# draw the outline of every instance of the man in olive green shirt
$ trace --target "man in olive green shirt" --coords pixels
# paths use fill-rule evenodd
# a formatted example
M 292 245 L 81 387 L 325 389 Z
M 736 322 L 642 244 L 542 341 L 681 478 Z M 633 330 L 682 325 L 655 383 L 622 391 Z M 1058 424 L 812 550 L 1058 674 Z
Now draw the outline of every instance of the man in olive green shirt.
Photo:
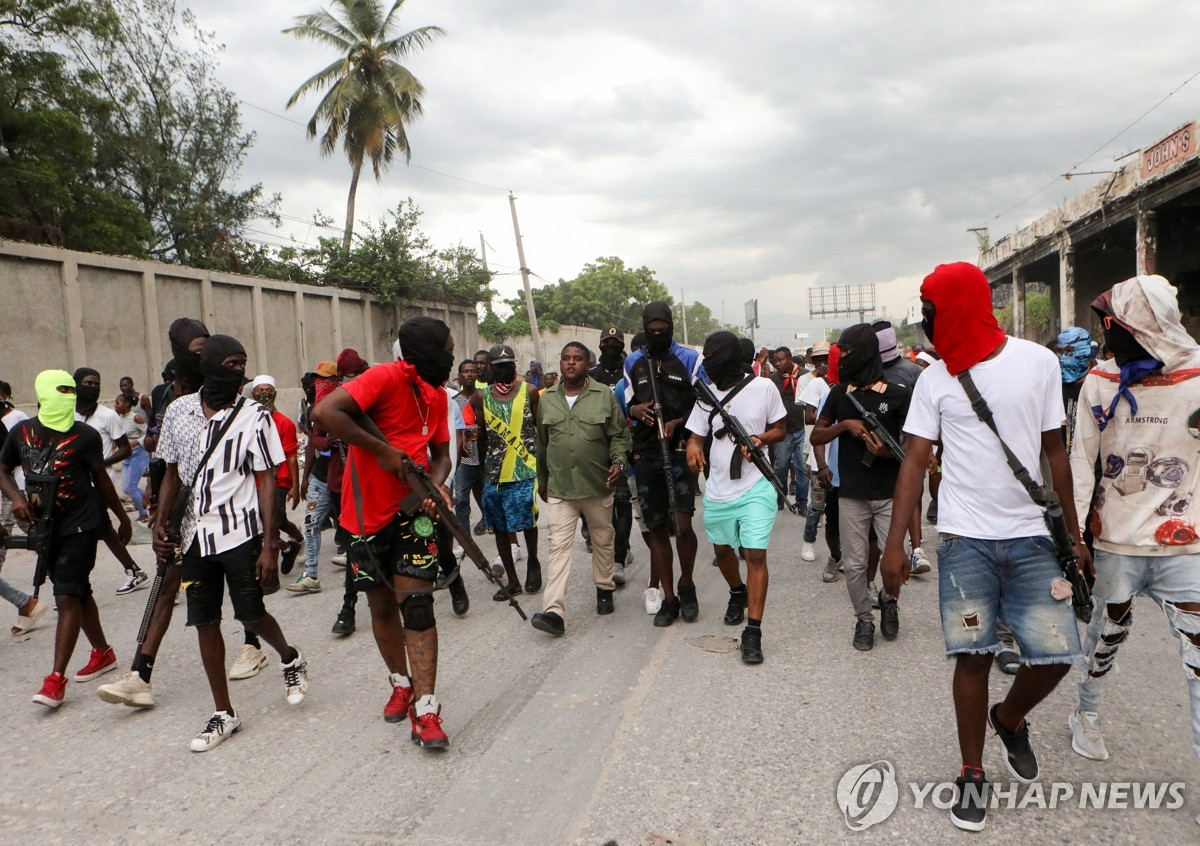
M 628 424 L 610 387 L 588 378 L 590 352 L 582 343 L 572 341 L 563 348 L 560 360 L 561 381 L 541 394 L 536 421 L 537 442 L 538 494 L 546 504 L 549 541 L 548 579 L 544 588 L 544 611 L 534 614 L 530 622 L 536 628 L 556 636 L 564 634 L 564 598 L 579 517 L 584 516 L 592 538 L 593 577 L 597 591 L 597 613 L 603 615 L 613 613 L 614 533 L 612 522 L 613 487 L 624 482 L 625 456 L 632 450 Z

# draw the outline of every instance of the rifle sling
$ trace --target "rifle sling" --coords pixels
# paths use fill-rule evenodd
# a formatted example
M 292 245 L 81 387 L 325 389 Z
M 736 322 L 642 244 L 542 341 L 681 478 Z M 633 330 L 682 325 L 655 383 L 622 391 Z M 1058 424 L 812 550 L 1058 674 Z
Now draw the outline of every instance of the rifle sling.
M 724 437 L 728 433 L 726 428 L 715 430 L 713 424 L 715 419 L 720 413 L 721 409 L 726 409 L 734 397 L 757 377 L 753 374 L 747 374 L 742 381 L 735 385 L 723 399 L 718 400 L 716 405 L 710 413 L 708 418 L 710 434 L 705 443 L 705 456 L 707 464 L 711 445 L 713 439 Z M 730 480 L 737 480 L 741 478 L 744 458 L 740 449 L 735 448 L 730 460 Z

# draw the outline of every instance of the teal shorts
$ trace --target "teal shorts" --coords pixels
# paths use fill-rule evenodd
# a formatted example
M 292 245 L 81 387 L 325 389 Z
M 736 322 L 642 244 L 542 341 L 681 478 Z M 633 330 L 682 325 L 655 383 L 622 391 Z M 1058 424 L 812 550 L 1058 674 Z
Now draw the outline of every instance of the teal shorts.
M 770 537 L 777 513 L 777 494 L 772 483 L 764 477 L 745 494 L 730 502 L 712 502 L 705 496 L 703 521 L 707 536 L 712 544 L 751 549 L 767 549 Z

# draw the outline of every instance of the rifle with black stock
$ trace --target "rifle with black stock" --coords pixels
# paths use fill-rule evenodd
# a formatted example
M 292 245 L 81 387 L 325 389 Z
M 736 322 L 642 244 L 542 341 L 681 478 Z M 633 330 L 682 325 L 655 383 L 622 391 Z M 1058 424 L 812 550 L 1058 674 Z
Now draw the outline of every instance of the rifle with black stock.
M 679 537 L 679 528 L 676 513 L 677 509 L 672 462 L 669 443 L 666 435 L 661 397 L 656 370 L 656 361 L 645 354 L 648 375 L 652 396 L 654 414 L 660 452 L 666 484 L 669 515 L 669 523 L 671 534 Z
M 3 543 L 7 549 L 27 549 L 35 552 L 36 560 L 33 580 L 34 596 L 39 596 L 41 587 L 47 579 L 51 543 L 53 538 L 53 507 L 59 478 L 52 474 L 31 472 L 27 470 L 25 475 L 26 483 L 26 497 L 34 514 L 34 521 L 27 527 L 26 534 L 19 535 L 11 531 L 5 536 Z
M 849 385 L 845 394 L 862 418 L 864 424 L 868 430 L 879 438 L 897 460 L 902 463 L 906 456 L 905 451 L 881 422 L 875 413 L 865 408 L 854 395 Z M 868 451 L 864 456 L 862 463 L 868 467 L 874 465 L 875 454 Z
M 753 465 L 768 479 L 791 513 L 796 514 L 800 513 L 800 506 L 790 499 L 784 487 L 780 482 L 763 449 L 751 441 L 752 437 L 738 418 L 728 411 L 724 403 L 717 398 L 711 386 L 702 379 L 697 379 L 694 385 L 699 400 L 705 405 L 714 408 L 720 416 L 725 428 L 725 433 L 731 438 L 737 449 L 734 456 L 734 465 L 731 469 L 730 478 L 735 479 L 740 478 L 740 465 L 743 448 L 747 452 Z

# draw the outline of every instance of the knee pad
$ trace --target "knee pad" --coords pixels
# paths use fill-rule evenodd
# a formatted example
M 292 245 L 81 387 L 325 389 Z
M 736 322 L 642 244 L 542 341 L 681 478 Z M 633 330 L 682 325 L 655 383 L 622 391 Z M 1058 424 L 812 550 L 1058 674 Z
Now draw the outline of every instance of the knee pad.
M 435 617 L 433 607 L 433 596 L 429 594 L 420 594 L 407 597 L 400 605 L 400 611 L 404 629 L 414 631 L 425 631 L 435 626 Z

